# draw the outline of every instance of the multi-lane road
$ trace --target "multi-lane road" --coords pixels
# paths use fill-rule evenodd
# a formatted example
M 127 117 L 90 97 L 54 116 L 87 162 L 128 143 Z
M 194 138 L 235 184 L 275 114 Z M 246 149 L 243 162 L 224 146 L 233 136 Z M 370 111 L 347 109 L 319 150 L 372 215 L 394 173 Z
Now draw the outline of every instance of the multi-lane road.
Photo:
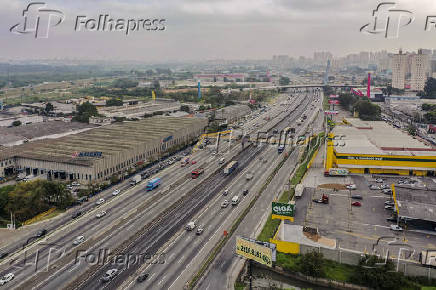
M 90 203 L 87 213 L 76 220 L 61 224 L 46 237 L 27 248 L 26 252 L 17 253 L 14 260 L 4 260 L 0 266 L 0 276 L 13 271 L 15 279 L 7 284 L 7 288 L 28 289 L 98 289 L 103 288 L 142 289 L 146 288 L 161 289 L 181 289 L 192 276 L 215 243 L 249 203 L 279 161 L 277 146 L 262 144 L 258 146 L 250 145 L 243 148 L 240 143 L 228 142 L 220 142 L 219 155 L 212 155 L 207 149 L 196 152 L 190 157 L 198 163 L 182 169 L 178 163 L 160 172 L 156 176 L 162 178 L 162 186 L 150 192 L 145 191 L 145 181 L 133 187 L 123 186 L 121 194 L 115 197 L 107 193 L 106 202 L 97 207 Z M 270 106 L 267 111 L 256 114 L 247 120 L 243 127 L 245 133 L 254 134 L 258 131 L 269 132 L 273 129 L 281 130 L 294 124 L 303 114 L 312 115 L 317 109 L 312 105 L 316 98 L 317 104 L 321 104 L 319 94 L 303 93 L 281 96 L 275 104 Z M 204 232 L 200 235 L 184 230 L 185 224 L 191 220 L 204 227 Z M 238 160 L 239 168 L 227 177 L 222 172 L 222 167 L 231 160 Z M 110 282 L 102 283 L 100 279 L 108 269 L 117 269 L 118 273 Z M 224 199 L 230 200 L 236 194 L 242 199 L 237 206 L 229 205 L 226 209 L 220 206 Z M 205 167 L 205 173 L 195 180 L 190 178 L 190 171 L 196 167 Z M 140 272 L 149 274 L 148 280 L 140 284 L 135 281 Z M 73 241 L 78 236 L 84 236 L 86 241 L 74 247 Z M 96 214 L 104 209 L 108 214 L 100 219 L 96 218 Z M 297 129 L 297 133 L 303 134 L 307 128 L 306 123 Z M 254 175 L 250 181 L 245 178 L 248 172 Z M 222 196 L 224 189 L 229 189 L 229 196 Z M 223 157 L 227 161 L 221 166 L 218 161 Z M 295 165 L 297 159 L 293 157 L 289 162 Z M 245 197 L 241 193 L 247 189 L 249 193 Z

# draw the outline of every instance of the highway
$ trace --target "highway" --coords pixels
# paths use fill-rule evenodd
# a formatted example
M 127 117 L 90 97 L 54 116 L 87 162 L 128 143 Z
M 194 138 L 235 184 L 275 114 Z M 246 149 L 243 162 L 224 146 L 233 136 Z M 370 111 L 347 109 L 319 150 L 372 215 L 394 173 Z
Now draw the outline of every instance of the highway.
M 138 286 L 160 289 L 172 288 L 179 289 L 187 280 L 198 265 L 189 264 L 221 234 L 222 225 L 231 223 L 253 196 L 254 192 L 261 186 L 278 159 L 276 146 L 248 146 L 243 151 L 241 145 L 221 141 L 218 155 L 212 156 L 207 149 L 196 152 L 191 158 L 198 163 L 185 168 L 180 168 L 179 162 L 154 175 L 162 179 L 161 187 L 150 192 L 145 192 L 145 182 L 133 187 L 123 185 L 121 194 L 115 197 L 111 197 L 112 190 L 98 197 L 105 197 L 106 202 L 98 207 L 91 201 L 85 207 L 88 212 L 72 222 L 69 215 L 62 219 L 64 223 L 51 233 L 28 248 L 25 259 L 22 254 L 16 261 L 5 260 L 0 266 L 0 276 L 12 271 L 16 278 L 8 283 L 8 287 L 19 289 L 99 289 L 103 286 L 108 289 L 123 288 L 134 288 L 138 285 L 133 283 L 140 272 L 150 273 L 149 280 Z M 282 130 L 297 119 L 308 109 L 312 98 L 300 93 L 296 98 L 283 98 L 265 112 L 244 123 L 244 131 L 249 134 L 259 131 L 270 131 L 276 122 L 275 128 Z M 158 255 L 160 263 L 136 263 L 126 267 L 126 263 L 112 263 L 115 253 L 124 256 L 138 254 Z M 240 164 L 239 168 L 229 176 L 224 176 L 218 164 L 218 159 L 224 156 L 229 161 L 235 155 Z M 187 233 L 183 228 L 189 220 L 194 220 L 205 227 L 204 233 L 197 237 L 194 232 Z M 221 209 L 220 205 L 224 198 L 230 200 L 233 194 L 238 194 L 242 200 L 238 206 Z M 116 268 L 120 271 L 113 280 L 103 285 L 100 280 L 106 270 Z M 206 172 L 194 181 L 190 176 L 190 171 L 197 167 L 204 167 Z M 71 243 L 79 235 L 83 235 L 86 241 L 75 248 Z M 94 216 L 103 209 L 108 214 L 99 220 Z M 254 177 L 251 181 L 244 180 L 247 172 L 253 173 Z M 231 193 L 226 198 L 221 194 L 225 188 L 229 188 Z M 98 255 L 103 252 L 112 259 L 101 259 Z M 241 193 L 245 189 L 249 189 L 249 194 L 244 198 Z M 97 264 L 85 258 L 97 257 Z M 264 121 L 265 116 L 271 116 L 271 121 Z M 37 258 L 38 263 L 29 263 Z

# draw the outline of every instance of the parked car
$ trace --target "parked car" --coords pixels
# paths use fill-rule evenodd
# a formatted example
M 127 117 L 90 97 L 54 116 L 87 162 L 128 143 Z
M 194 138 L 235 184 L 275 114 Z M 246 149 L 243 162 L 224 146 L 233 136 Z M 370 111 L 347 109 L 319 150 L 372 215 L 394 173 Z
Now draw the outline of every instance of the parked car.
M 100 212 L 95 216 L 98 218 L 100 218 L 106 215 L 106 211 L 102 211 Z
M 379 178 L 378 178 L 374 181 L 377 183 L 383 183 L 383 179 Z
M 390 186 L 386 184 L 383 184 L 379 187 L 382 189 L 389 189 L 390 187 Z
M 347 187 L 346 188 L 350 190 L 355 190 L 357 188 L 355 184 L 349 184 L 345 186 Z
M 390 189 L 383 189 L 383 193 L 388 195 L 392 194 L 392 190 Z
M 403 230 L 402 227 L 401 227 L 398 225 L 391 225 L 390 228 L 391 230 L 396 231 L 402 231 Z
M 369 187 L 370 190 L 380 190 L 380 187 L 374 184 L 371 184 Z
M 14 274 L 12 273 L 7 273 L 7 274 L 3 276 L 0 280 L 0 285 L 3 285 L 7 283 L 8 282 L 9 282 L 14 279 Z
M 101 279 L 102 282 L 108 282 L 114 278 L 117 274 L 118 273 L 118 269 L 114 269 L 116 268 L 108 270 L 105 274 Z
M 354 203 L 353 201 L 352 206 L 360 207 L 361 205 L 361 203 L 357 201 L 355 202 Z
M 385 205 L 384 209 L 385 208 L 387 210 L 393 210 L 394 208 L 394 206 L 392 205 Z
M 225 208 L 229 205 L 229 201 L 228 200 L 224 200 L 221 204 L 221 208 Z
M 223 195 L 226 196 L 228 195 L 229 191 L 227 188 L 225 191 L 224 189 Z
M 137 279 L 137 282 L 141 283 L 142 282 L 146 280 L 148 280 L 146 279 L 150 276 L 149 275 L 148 273 L 144 273 L 140 275 L 139 275 Z
M 352 195 L 351 198 L 354 199 L 362 200 L 364 198 L 360 195 Z
M 78 245 L 84 242 L 85 241 L 85 237 L 83 236 L 79 236 L 73 241 L 73 245 Z
M 88 197 L 86 196 L 84 196 L 80 198 L 77 200 L 80 204 L 81 203 L 88 201 Z
M 71 186 L 72 185 L 73 186 L 77 186 L 75 187 L 80 186 L 80 183 L 76 182 L 72 182 Z
M 244 197 L 245 196 L 249 193 L 248 189 L 245 189 L 243 192 Z
M 113 191 L 112 194 L 113 196 L 117 196 L 120 192 L 120 191 L 121 190 L 117 189 Z
M 105 199 L 103 198 L 101 198 L 97 200 L 96 205 L 100 205 L 104 203 L 105 201 Z
M 383 204 L 388 205 L 394 206 L 394 202 L 392 201 L 385 201 L 386 202 Z

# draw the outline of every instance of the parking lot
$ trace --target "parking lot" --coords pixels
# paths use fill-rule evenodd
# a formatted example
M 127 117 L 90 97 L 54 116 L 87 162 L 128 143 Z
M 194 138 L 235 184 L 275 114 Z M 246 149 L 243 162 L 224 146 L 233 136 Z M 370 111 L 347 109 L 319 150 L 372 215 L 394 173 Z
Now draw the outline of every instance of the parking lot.
M 379 186 L 385 184 L 385 188 L 392 183 L 396 183 L 396 189 L 404 194 L 410 191 L 435 188 L 436 183 L 430 178 L 423 178 L 413 177 L 414 182 L 407 178 L 393 177 L 383 177 L 383 181 L 376 182 L 377 176 L 353 176 L 345 178 L 329 178 L 329 183 L 345 184 L 351 182 L 356 185 L 356 189 L 350 190 L 317 189 L 305 191 L 311 196 L 297 201 L 298 209 L 304 205 L 298 206 L 298 202 L 307 202 L 306 218 L 303 222 L 306 226 L 317 227 L 321 235 L 336 239 L 340 248 L 366 252 L 371 252 L 382 244 L 392 252 L 396 252 L 400 247 L 406 247 L 414 249 L 414 259 L 418 258 L 418 253 L 425 249 L 436 249 L 436 231 L 429 231 L 413 228 L 406 228 L 402 231 L 393 231 L 390 225 L 396 225 L 396 221 L 387 221 L 392 215 L 393 209 L 385 209 L 385 202 L 393 200 L 390 193 L 385 193 L 380 189 L 370 189 L 371 184 Z M 330 198 L 328 204 L 318 203 L 324 193 Z M 360 202 L 360 206 L 352 206 L 352 202 Z M 362 199 L 352 199 L 356 195 L 360 195 Z M 400 185 L 400 179 L 403 180 Z

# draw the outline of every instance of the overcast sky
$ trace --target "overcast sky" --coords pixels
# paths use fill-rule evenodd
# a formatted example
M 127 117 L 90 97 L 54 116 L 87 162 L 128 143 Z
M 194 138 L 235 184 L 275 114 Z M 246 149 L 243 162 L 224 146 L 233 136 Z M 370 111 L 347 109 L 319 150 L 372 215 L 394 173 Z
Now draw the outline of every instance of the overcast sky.
M 406 0 L 396 1 L 398 8 L 412 11 L 415 18 L 413 23 L 401 29 L 398 39 L 386 39 L 381 35 L 370 35 L 359 32 L 361 26 L 372 21 L 372 12 L 381 1 L 365 0 L 141 0 L 111 0 L 107 1 L 93 0 L 86 1 L 82 0 L 67 1 L 51 0 L 46 1 L 48 8 L 62 11 L 65 16 L 65 21 L 55 27 L 51 27 L 48 39 L 35 39 L 32 34 L 21 35 L 13 34 L 9 30 L 13 25 L 23 22 L 22 12 L 30 2 L 17 0 L 0 0 L 0 59 L 76 58 L 87 59 L 134 60 L 155 62 L 218 59 L 270 59 L 273 54 L 286 54 L 296 57 L 301 55 L 312 56 L 314 51 L 330 51 L 336 56 L 362 51 L 373 51 L 385 49 L 389 51 L 397 51 L 400 46 L 405 50 L 415 50 L 419 48 L 436 48 L 436 30 L 424 31 L 426 15 L 436 15 L 436 0 Z M 116 19 L 165 19 L 166 30 L 162 31 L 134 31 L 127 36 L 122 32 L 73 31 L 78 14 L 90 18 L 98 18 L 99 14 L 107 14 Z

